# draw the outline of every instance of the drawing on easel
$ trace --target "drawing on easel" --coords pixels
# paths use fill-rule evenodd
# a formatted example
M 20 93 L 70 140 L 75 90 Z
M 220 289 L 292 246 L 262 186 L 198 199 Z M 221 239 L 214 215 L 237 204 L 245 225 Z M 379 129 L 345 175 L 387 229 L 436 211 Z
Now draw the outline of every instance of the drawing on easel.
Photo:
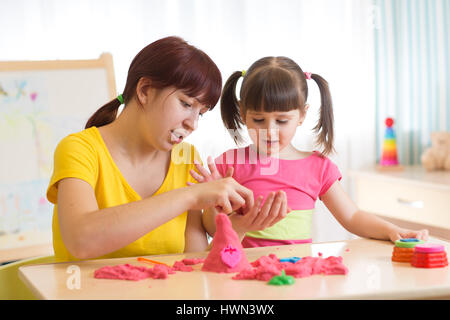
M 8 235 L 22 235 L 28 232 L 37 232 L 41 234 L 51 234 L 51 222 L 54 206 L 46 200 L 46 193 L 53 166 L 53 153 L 58 142 L 68 134 L 83 130 L 85 122 L 96 109 L 116 96 L 116 91 L 111 54 L 104 54 L 97 60 L 0 62 L 0 251 L 10 245 L 1 239 L 6 239 Z M 52 237 L 47 237 L 46 242 Z
M 51 215 L 51 207 L 42 193 L 32 191 L 44 189 L 52 166 L 51 157 L 52 125 L 49 121 L 50 117 L 47 97 L 38 78 L 20 79 L 2 79 L 0 83 L 0 143 L 3 162 L 7 161 L 7 167 L 3 166 L 2 180 L 0 184 L 0 234 L 13 233 L 30 230 L 36 228 L 41 230 L 46 228 Z

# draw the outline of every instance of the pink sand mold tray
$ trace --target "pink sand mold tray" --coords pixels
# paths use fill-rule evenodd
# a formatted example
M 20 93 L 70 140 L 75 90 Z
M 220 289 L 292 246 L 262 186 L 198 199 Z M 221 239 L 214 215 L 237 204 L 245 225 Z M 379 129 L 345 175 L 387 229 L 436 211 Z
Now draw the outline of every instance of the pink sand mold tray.
M 444 246 L 437 244 L 433 244 L 422 244 L 416 245 L 414 249 L 414 253 L 411 261 L 411 265 L 418 268 L 437 268 L 444 267 L 448 266 L 448 261 Z

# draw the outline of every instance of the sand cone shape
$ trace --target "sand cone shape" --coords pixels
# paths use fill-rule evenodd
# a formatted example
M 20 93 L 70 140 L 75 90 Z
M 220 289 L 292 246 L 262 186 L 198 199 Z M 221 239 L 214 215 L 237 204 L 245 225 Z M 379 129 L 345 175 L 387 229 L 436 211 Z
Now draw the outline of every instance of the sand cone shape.
M 212 246 L 211 250 L 203 264 L 202 271 L 207 271 L 221 273 L 230 273 L 239 272 L 244 269 L 249 268 L 250 266 L 238 236 L 236 232 L 233 230 L 231 222 L 226 214 L 221 213 L 216 216 L 216 232 L 212 241 Z

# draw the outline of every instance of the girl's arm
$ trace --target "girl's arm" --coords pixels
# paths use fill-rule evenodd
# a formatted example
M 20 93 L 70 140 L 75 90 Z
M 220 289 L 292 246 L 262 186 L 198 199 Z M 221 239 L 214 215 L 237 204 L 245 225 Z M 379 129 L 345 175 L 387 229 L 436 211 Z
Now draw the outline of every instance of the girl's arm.
M 208 245 L 205 228 L 203 228 L 202 219 L 202 210 L 190 210 L 188 213 L 185 232 L 185 248 L 184 252 L 196 252 L 205 251 Z
M 372 214 L 361 210 L 357 207 L 344 190 L 339 181 L 336 181 L 321 198 L 321 199 L 340 224 L 348 231 L 362 237 L 384 240 L 390 240 L 393 242 L 402 238 L 416 238 L 428 240 L 428 230 L 415 231 L 401 228 Z
M 99 210 L 94 191 L 88 183 L 82 180 L 74 178 L 65 178 L 58 182 L 58 192 L 57 205 L 61 236 L 67 248 L 72 255 L 80 259 L 94 258 L 117 250 L 131 243 L 157 227 L 165 223 L 188 210 L 200 210 L 205 207 L 220 206 L 224 212 L 229 213 L 247 203 L 253 206 L 253 196 L 251 191 L 238 184 L 232 179 L 224 179 L 177 189 L 138 201 Z

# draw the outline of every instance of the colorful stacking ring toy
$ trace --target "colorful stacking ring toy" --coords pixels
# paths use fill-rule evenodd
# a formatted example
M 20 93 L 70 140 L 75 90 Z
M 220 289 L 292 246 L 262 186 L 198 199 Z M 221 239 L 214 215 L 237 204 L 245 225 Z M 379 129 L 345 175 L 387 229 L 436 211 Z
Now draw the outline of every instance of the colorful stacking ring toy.
M 435 244 L 422 244 L 415 246 L 413 256 L 411 261 L 411 265 L 415 267 L 422 268 L 436 268 L 448 266 L 447 253 L 446 255 L 445 249 L 443 245 Z
M 422 244 L 425 242 L 424 241 L 414 238 L 409 238 L 405 239 L 401 239 L 396 241 L 395 244 L 393 251 L 392 257 L 392 261 L 397 262 L 406 262 L 410 263 L 412 259 L 416 245 Z

